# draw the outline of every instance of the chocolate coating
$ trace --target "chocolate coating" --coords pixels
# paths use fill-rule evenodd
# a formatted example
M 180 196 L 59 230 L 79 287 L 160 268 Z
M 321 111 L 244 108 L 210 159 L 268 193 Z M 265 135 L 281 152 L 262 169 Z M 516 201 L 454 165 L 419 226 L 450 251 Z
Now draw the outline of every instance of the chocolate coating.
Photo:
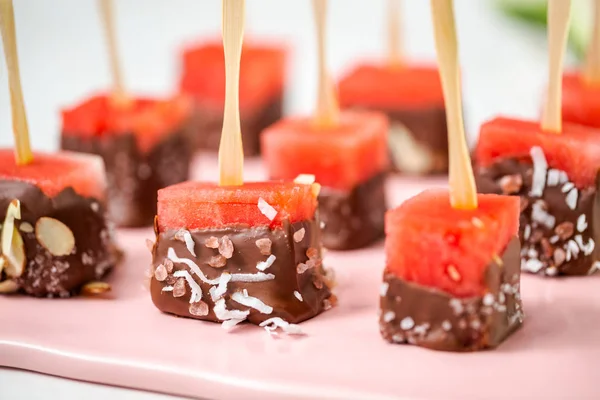
M 380 108 L 358 104 L 352 108 L 364 108 L 385 113 L 390 120 L 389 145 L 394 171 L 408 174 L 427 175 L 447 173 L 449 162 L 446 112 L 444 108 L 435 106 L 420 108 Z
M 133 227 L 150 226 L 156 214 L 157 202 L 157 190 L 184 181 L 188 178 L 191 153 L 185 132 L 186 127 L 167 136 L 147 153 L 141 152 L 138 147 L 135 136 L 131 134 L 127 134 L 88 138 L 72 132 L 63 133 L 61 143 L 62 149 L 80 152 L 96 154 L 103 158 L 105 165 L 108 183 L 108 208 L 110 220 L 122 227 Z
M 326 187 L 322 187 L 319 197 L 319 211 L 320 217 L 323 222 L 322 237 L 324 247 L 335 250 L 346 250 L 362 248 L 371 244 L 384 236 L 384 221 L 387 208 L 385 196 L 385 173 L 381 173 L 358 185 L 350 191 L 344 191 Z
M 461 352 L 495 348 L 522 325 L 523 315 L 520 293 L 519 240 L 515 236 L 510 242 L 501 258 L 501 266 L 492 260 L 485 272 L 484 283 L 487 290 L 486 295 L 468 298 L 457 298 L 445 292 L 403 280 L 388 271 L 384 273 L 382 293 L 380 301 L 381 314 L 379 323 L 382 336 L 388 342 L 401 344 L 408 343 L 436 350 Z
M 193 261 L 208 280 L 218 279 L 225 273 L 231 274 L 232 279 L 227 285 L 226 290 L 219 298 L 224 299 L 227 310 L 250 311 L 245 320 L 255 325 L 274 317 L 279 317 L 290 323 L 298 323 L 317 315 L 330 306 L 331 291 L 322 266 L 319 233 L 316 220 L 284 224 L 283 228 L 255 227 L 234 227 L 198 230 L 189 232 L 194 243 L 195 256 L 191 254 L 184 240 L 176 236 L 178 231 L 170 231 L 158 234 L 156 244 L 153 250 L 153 276 L 150 284 L 152 301 L 159 310 L 180 316 L 218 322 L 223 322 L 215 313 L 216 302 L 210 294 L 219 285 L 206 283 L 184 263 L 175 262 L 171 265 L 169 254 L 170 247 L 178 257 Z M 272 312 L 266 314 L 237 302 L 231 298 L 237 291 L 240 295 L 245 289 L 248 296 L 256 298 L 272 308 Z M 177 271 L 186 271 L 202 289 L 201 301 L 195 305 L 190 303 L 191 287 L 187 281 L 178 282 Z M 234 276 L 241 274 L 261 274 L 273 274 L 271 279 L 254 282 L 235 281 Z M 263 271 L 257 268 L 257 263 L 266 261 L 271 255 L 275 257 L 274 263 Z M 261 250 L 257 244 L 258 240 L 270 242 L 270 248 L 265 247 Z M 205 315 L 200 315 L 197 309 L 206 309 Z M 225 247 L 221 249 L 215 248 L 217 242 Z M 184 292 L 168 289 L 176 286 Z M 303 229 L 304 234 L 293 235 Z M 210 247 L 211 240 L 216 243 Z
M 270 101 L 267 105 L 253 113 L 245 112 L 242 109 L 241 119 L 241 123 L 244 154 L 247 156 L 255 156 L 260 154 L 260 133 L 269 126 L 275 123 L 282 117 L 283 109 L 283 93 L 280 93 Z M 206 107 L 201 102 L 197 105 L 195 129 L 191 130 L 190 140 L 193 144 L 193 148 L 212 151 L 217 151 L 219 147 L 223 121 L 223 110 Z
M 18 181 L 0 180 L 0 221 L 4 221 L 8 206 L 13 199 L 20 199 L 21 220 L 15 220 L 15 226 L 18 227 L 25 222 L 35 229 L 31 233 L 21 228 L 19 232 L 24 242 L 26 260 L 24 273 L 18 278 L 14 279 L 21 292 L 38 297 L 66 297 L 78 293 L 83 284 L 101 279 L 116 265 L 121 257 L 121 251 L 115 246 L 111 228 L 106 224 L 104 204 L 96 199 L 82 197 L 71 188 L 66 188 L 53 198 L 48 197 L 37 187 L 28 183 Z M 42 217 L 53 218 L 65 224 L 72 232 L 75 239 L 75 246 L 71 254 L 64 256 L 55 256 L 42 245 L 36 237 L 36 222 Z
M 522 251 L 521 256 L 523 271 L 551 276 L 586 275 L 596 269 L 595 263 L 600 260 L 600 195 L 600 170 L 594 186 L 579 190 L 571 184 L 566 173 L 550 169 L 546 172 L 545 179 L 546 184 L 541 197 L 531 195 L 533 170 L 531 156 L 520 159 L 502 159 L 487 167 L 476 167 L 476 184 L 479 192 L 516 195 L 521 196 L 520 233 Z M 572 190 L 577 191 L 576 208 L 571 208 L 566 200 Z M 563 175 L 561 184 L 554 178 L 550 178 L 548 174 Z M 551 217 L 542 218 L 546 214 Z

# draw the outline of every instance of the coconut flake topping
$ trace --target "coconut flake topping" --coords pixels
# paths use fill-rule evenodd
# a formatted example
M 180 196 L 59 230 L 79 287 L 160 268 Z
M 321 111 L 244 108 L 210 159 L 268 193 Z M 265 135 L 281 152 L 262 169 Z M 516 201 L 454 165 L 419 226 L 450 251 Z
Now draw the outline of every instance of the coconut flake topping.
M 533 174 L 532 185 L 530 193 L 531 197 L 542 197 L 545 186 L 546 180 L 546 175 L 548 166 L 543 150 L 539 146 L 535 146 L 531 148 L 530 153 L 533 163 Z
M 267 217 L 270 221 L 274 220 L 277 214 L 277 210 L 268 203 L 261 197 L 258 200 L 258 207 L 261 213 Z
M 274 255 L 270 255 L 267 259 L 266 261 L 262 261 L 257 263 L 256 268 L 261 271 L 265 271 L 267 269 L 271 266 L 272 266 L 276 258 Z
M 271 334 L 276 334 L 277 328 L 281 328 L 283 332 L 289 335 L 299 335 L 303 334 L 303 333 L 299 325 L 291 324 L 279 317 L 275 317 L 266 320 L 262 322 L 259 326 L 264 327 L 267 332 Z
M 259 299 L 255 297 L 250 296 L 246 296 L 241 292 L 236 292 L 232 294 L 231 299 L 242 305 L 255 309 L 263 314 L 271 314 L 273 311 L 273 307 L 269 306 L 264 303 Z

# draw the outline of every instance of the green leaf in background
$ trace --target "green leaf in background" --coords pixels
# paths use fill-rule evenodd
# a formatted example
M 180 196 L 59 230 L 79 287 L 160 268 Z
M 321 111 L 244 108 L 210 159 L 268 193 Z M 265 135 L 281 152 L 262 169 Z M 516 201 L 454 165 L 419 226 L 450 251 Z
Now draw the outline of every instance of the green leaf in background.
M 580 61 L 584 59 L 587 45 L 592 32 L 592 17 L 593 13 L 592 6 L 592 0 L 573 0 L 570 31 L 569 36 L 569 45 L 574 54 Z M 546 27 L 547 7 L 548 0 L 496 0 L 497 4 L 502 11 L 509 16 L 527 23 L 533 26 L 542 27 Z

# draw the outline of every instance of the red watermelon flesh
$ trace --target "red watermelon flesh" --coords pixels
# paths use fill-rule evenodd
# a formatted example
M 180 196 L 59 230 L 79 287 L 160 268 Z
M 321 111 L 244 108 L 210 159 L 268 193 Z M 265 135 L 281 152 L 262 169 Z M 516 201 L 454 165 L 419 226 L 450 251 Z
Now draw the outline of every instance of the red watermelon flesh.
M 564 121 L 593 127 L 600 128 L 600 87 L 587 84 L 582 78 L 580 74 L 571 72 L 563 76 L 563 80 L 562 113 Z
M 350 189 L 388 168 L 389 160 L 387 141 L 389 122 L 385 115 L 377 112 L 357 111 L 346 111 L 341 114 L 339 126 L 326 129 L 315 127 L 311 118 L 293 118 L 283 119 L 265 130 L 261 135 L 261 146 L 266 167 L 272 179 L 293 179 L 301 174 L 315 175 L 317 182 L 324 186 L 344 190 Z
M 451 207 L 448 190 L 432 189 L 427 190 L 408 200 L 396 209 L 388 211 L 386 215 L 386 241 L 385 245 L 387 270 L 402 279 L 447 292 L 456 297 L 462 298 L 481 295 L 485 293 L 484 280 L 485 270 L 496 256 L 501 257 L 510 240 L 518 234 L 520 206 L 520 199 L 516 196 L 504 196 L 489 194 L 478 194 L 479 207 L 475 210 L 457 210 Z
M 565 171 L 571 180 L 580 188 L 585 188 L 595 183 L 597 173 L 600 168 L 600 131 L 596 129 L 579 125 L 563 123 L 563 132 L 558 134 L 541 131 L 539 122 L 502 118 L 497 118 L 485 123 L 481 126 L 479 142 L 476 151 L 476 158 L 478 163 L 483 166 L 489 165 L 499 159 L 515 157 L 519 158 L 529 156 L 531 147 L 538 146 L 544 151 L 546 159 L 550 167 Z
M 62 131 L 64 135 L 75 135 L 83 137 L 98 137 L 121 134 L 134 134 L 139 148 L 142 152 L 150 151 L 161 139 L 179 129 L 191 115 L 193 106 L 191 99 L 184 96 L 180 96 L 165 100 L 142 98 L 133 99 L 130 103 L 118 105 L 113 102 L 105 95 L 99 95 L 90 98 L 75 107 L 62 111 Z
M 273 96 L 279 96 L 284 87 L 285 77 L 285 63 L 286 49 L 282 46 L 274 44 L 253 43 L 245 41 L 242 51 L 239 88 L 240 104 L 242 111 L 249 109 L 263 107 L 273 100 Z M 221 40 L 191 47 L 183 53 L 183 69 L 180 84 L 180 91 L 195 97 L 204 105 L 208 105 L 222 111 L 225 97 L 225 71 L 224 52 Z
M 158 225 L 161 232 L 167 230 L 185 228 L 191 230 L 213 228 L 236 225 L 253 226 L 281 226 L 283 221 L 287 219 L 292 223 L 313 218 L 317 205 L 317 197 L 318 191 L 314 185 L 297 184 L 293 182 L 274 181 L 268 182 L 252 182 L 246 183 L 242 186 L 226 186 L 222 187 L 212 183 L 196 182 L 190 181 L 168 187 L 158 191 Z M 277 213 L 273 220 L 269 219 L 258 206 L 260 198 L 273 208 Z
M 340 105 L 345 108 L 355 106 L 386 109 L 387 110 L 428 107 L 444 107 L 444 101 L 441 81 L 437 67 L 433 66 L 420 65 L 396 67 L 387 65 L 360 65 L 353 70 L 339 82 L 339 97 Z
M 95 198 L 101 200 L 105 198 L 106 182 L 104 164 L 101 158 L 97 156 L 79 153 L 74 153 L 65 151 L 53 154 L 35 152 L 33 163 L 20 166 L 16 166 L 14 153 L 13 149 L 0 149 L 0 180 L 15 180 L 24 181 L 37 186 L 49 197 L 54 197 L 64 189 L 71 187 L 81 196 Z

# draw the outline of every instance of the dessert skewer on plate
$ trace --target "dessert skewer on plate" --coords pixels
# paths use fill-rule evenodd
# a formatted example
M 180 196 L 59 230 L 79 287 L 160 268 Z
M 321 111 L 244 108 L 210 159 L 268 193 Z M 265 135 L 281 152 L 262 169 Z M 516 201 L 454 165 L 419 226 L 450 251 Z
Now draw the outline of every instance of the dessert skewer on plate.
M 0 0 L 0 25 L 8 73 L 15 149 L 0 149 L 0 293 L 21 293 L 41 297 L 68 297 L 75 294 L 99 294 L 110 290 L 110 285 L 100 281 L 117 265 L 121 253 L 116 247 L 111 229 L 105 218 L 106 197 L 105 193 L 106 179 L 102 159 L 92 155 L 83 155 L 67 152 L 52 153 L 31 152 L 28 124 L 21 86 L 16 41 L 16 32 L 12 0 Z
M 287 180 L 260 182 L 243 182 L 244 159 L 239 109 L 239 89 L 240 57 L 243 38 L 245 0 L 223 0 L 223 42 L 225 50 L 226 92 L 222 133 L 219 155 L 219 184 L 204 182 L 187 182 L 161 189 L 158 194 L 158 213 L 155 224 L 156 242 L 152 247 L 153 271 L 151 294 L 155 306 L 161 311 L 181 316 L 217 322 L 228 328 L 245 321 L 263 326 L 270 332 L 280 328 L 289 333 L 300 333 L 300 328 L 296 324 L 314 316 L 331 307 L 335 299 L 331 293 L 332 281 L 323 266 L 317 205 L 319 185 L 311 182 Z
M 523 316 L 520 294 L 520 275 L 518 230 L 519 224 L 519 199 L 512 196 L 489 194 L 477 194 L 463 125 L 457 42 L 452 0 L 431 0 L 436 46 L 443 86 L 448 122 L 450 165 L 450 190 L 429 189 L 406 201 L 386 214 L 386 264 L 381 291 L 379 327 L 384 339 L 393 343 L 407 343 L 438 350 L 453 351 L 470 351 L 496 347 L 522 324 Z
M 323 243 L 326 248 L 338 250 L 355 249 L 364 247 L 383 237 L 384 214 L 387 209 L 384 191 L 385 178 L 390 164 L 387 143 L 389 123 L 387 116 L 381 112 L 364 110 L 339 110 L 335 90 L 327 69 L 325 34 L 326 1 L 314 0 L 317 31 L 318 57 L 318 99 L 314 116 L 296 116 L 283 119 L 265 130 L 261 135 L 264 162 L 269 176 L 274 179 L 292 179 L 301 175 L 314 176 L 322 188 L 319 198 L 319 213 L 323 223 Z
M 598 269 L 600 253 L 597 246 L 600 242 L 600 132 L 594 128 L 563 122 L 561 116 L 561 86 L 562 66 L 569 20 L 571 2 L 567 0 L 550 0 L 548 12 L 549 64 L 549 77 L 546 103 L 541 121 L 532 121 L 498 117 L 482 125 L 477 150 L 477 165 L 476 172 L 478 191 L 486 193 L 502 193 L 521 197 L 520 233 L 521 245 L 521 266 L 523 271 L 546 276 L 587 275 Z
M 413 61 L 402 51 L 401 19 L 400 0 L 387 0 L 388 52 L 386 60 L 362 62 L 351 69 L 339 82 L 339 96 L 340 106 L 344 109 L 363 109 L 383 112 L 390 118 L 389 149 L 394 170 L 407 174 L 421 175 L 447 173 L 448 169 L 448 148 L 446 119 L 442 87 L 437 66 Z
M 193 125 L 193 104 L 191 98 L 179 95 L 164 99 L 139 96 L 135 97 L 125 89 L 122 76 L 121 64 L 117 46 L 113 0 L 98 0 L 106 35 L 113 86 L 109 93 L 94 95 L 73 106 L 62 110 L 61 147 L 66 150 L 100 155 L 104 161 L 108 180 L 109 218 L 119 226 L 128 227 L 151 226 L 156 212 L 156 192 L 161 188 L 184 181 L 188 178 L 190 160 L 192 152 L 188 143 L 188 131 Z

